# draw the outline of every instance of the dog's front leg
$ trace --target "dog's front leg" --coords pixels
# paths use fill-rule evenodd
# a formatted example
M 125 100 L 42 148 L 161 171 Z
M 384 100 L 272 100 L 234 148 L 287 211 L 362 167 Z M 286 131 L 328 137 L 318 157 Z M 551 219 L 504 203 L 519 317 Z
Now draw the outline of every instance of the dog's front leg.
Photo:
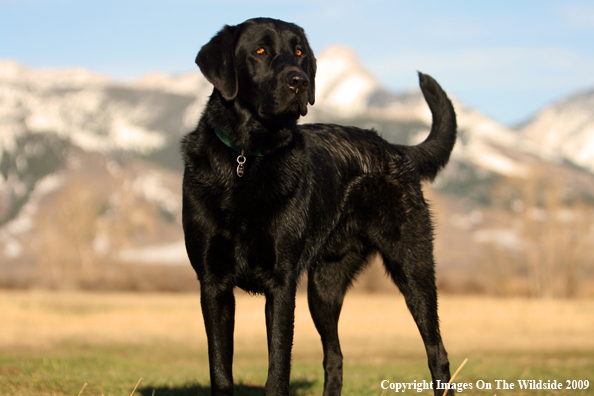
M 278 287 L 271 292 L 266 293 L 266 307 L 265 305 L 269 358 L 269 363 L 268 376 L 265 389 L 267 396 L 289 396 L 291 352 L 293 341 L 296 288 L 296 280 L 286 281 L 283 287 Z
M 229 396 L 233 395 L 233 379 L 232 372 L 235 301 L 232 289 L 226 290 L 220 290 L 220 287 L 213 286 L 203 283 L 201 285 L 201 304 L 207 336 L 211 385 L 211 396 Z

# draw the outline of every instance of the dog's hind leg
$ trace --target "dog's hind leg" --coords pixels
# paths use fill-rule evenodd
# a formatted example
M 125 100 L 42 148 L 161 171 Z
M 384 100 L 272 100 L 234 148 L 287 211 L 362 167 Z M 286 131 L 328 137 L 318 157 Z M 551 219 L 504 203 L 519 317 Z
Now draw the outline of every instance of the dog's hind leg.
M 321 337 L 324 357 L 323 362 L 325 375 L 323 396 L 336 396 L 341 394 L 343 372 L 342 370 L 343 358 L 339 341 L 338 330 L 338 321 L 346 292 L 353 279 L 365 263 L 365 258 L 358 254 L 352 253 L 347 255 L 338 261 L 322 262 L 310 269 L 308 273 L 308 302 L 313 321 Z
M 437 299 L 431 241 L 427 241 L 425 246 L 411 246 L 407 249 L 401 249 L 398 255 L 381 253 L 386 268 L 404 296 L 407 306 L 415 321 L 423 340 L 427 355 L 429 368 L 432 375 L 434 394 L 440 396 L 444 395 L 444 389 L 438 389 L 438 379 L 442 385 L 450 380 L 449 360 L 441 338 L 437 309 Z M 449 391 L 447 395 L 453 395 L 453 391 Z

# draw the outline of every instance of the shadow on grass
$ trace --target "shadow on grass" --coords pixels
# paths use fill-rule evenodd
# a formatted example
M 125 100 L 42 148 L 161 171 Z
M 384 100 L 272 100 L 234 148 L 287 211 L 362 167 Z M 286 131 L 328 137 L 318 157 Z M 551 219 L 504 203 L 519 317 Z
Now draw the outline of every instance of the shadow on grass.
M 211 396 L 211 389 L 210 385 L 204 385 L 197 383 L 175 386 L 161 386 L 157 387 L 149 386 L 137 389 L 137 393 L 143 396 Z M 234 389 L 234 396 L 265 396 L 265 389 L 263 385 L 257 385 L 235 384 Z M 290 385 L 290 396 L 296 396 L 303 395 L 305 391 L 311 389 L 316 381 L 309 381 L 303 380 L 301 381 L 292 381 Z

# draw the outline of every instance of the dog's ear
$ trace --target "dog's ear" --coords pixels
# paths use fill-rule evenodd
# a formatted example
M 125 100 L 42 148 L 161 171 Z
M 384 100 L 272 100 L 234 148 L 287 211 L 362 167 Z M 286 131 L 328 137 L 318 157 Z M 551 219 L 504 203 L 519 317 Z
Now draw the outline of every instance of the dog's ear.
M 210 41 L 201 48 L 196 58 L 196 62 L 206 79 L 214 85 L 221 93 L 224 99 L 228 100 L 232 100 L 237 96 L 238 90 L 238 85 L 235 58 L 235 51 L 237 26 L 233 26 L 225 25 Z
M 302 28 L 300 28 L 303 38 L 304 46 L 306 47 L 306 51 L 308 55 L 305 73 L 308 75 L 310 81 L 308 88 L 308 101 L 312 106 L 315 101 L 315 78 L 317 66 L 315 57 L 313 52 L 309 45 L 306 35 Z

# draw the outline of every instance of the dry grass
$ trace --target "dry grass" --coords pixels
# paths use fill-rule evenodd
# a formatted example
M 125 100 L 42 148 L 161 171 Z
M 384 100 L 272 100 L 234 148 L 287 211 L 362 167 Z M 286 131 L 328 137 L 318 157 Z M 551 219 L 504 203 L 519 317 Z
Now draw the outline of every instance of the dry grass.
M 210 394 L 205 334 L 201 314 L 198 294 L 101 293 L 29 291 L 0 291 L 0 393 L 4 395 L 81 395 L 202 396 Z M 551 300 L 499 299 L 484 297 L 454 297 L 445 295 L 441 299 L 442 331 L 453 369 L 468 355 L 469 361 L 455 381 L 475 383 L 478 379 L 493 383 L 498 379 L 588 379 L 594 368 L 594 341 L 591 336 L 594 325 L 594 300 Z M 394 294 L 367 294 L 353 293 L 347 297 L 340 324 L 340 331 L 345 359 L 345 378 L 344 395 L 368 396 L 382 394 L 380 383 L 385 379 L 409 382 L 429 379 L 424 349 L 419 335 L 401 296 Z M 267 354 L 264 318 L 264 298 L 237 293 L 234 372 L 237 396 L 263 395 L 267 369 Z M 306 295 L 299 293 L 297 302 L 292 384 L 292 396 L 321 394 L 323 381 L 321 345 L 307 309 Z M 524 391 L 513 393 L 522 396 L 566 395 L 583 396 L 589 391 L 565 393 Z M 479 391 L 470 394 L 493 396 L 493 391 Z
M 200 348 L 206 344 L 198 294 L 163 294 L 101 293 L 22 291 L 1 291 L 0 296 L 0 314 L 3 323 L 0 327 L 0 348 L 26 347 L 41 348 L 63 343 L 78 343 L 96 345 L 116 343 L 141 345 L 159 342 L 182 344 Z M 594 300 L 555 300 L 499 299 L 487 297 L 464 297 L 442 296 L 440 300 L 440 313 L 443 337 L 450 355 L 461 356 L 472 352 L 594 351 Z M 380 294 L 370 295 L 353 293 L 347 296 L 340 322 L 340 331 L 345 357 L 381 360 L 394 356 L 423 356 L 424 350 L 418 332 L 401 296 Z M 236 336 L 237 351 L 265 353 L 264 298 L 237 293 Z M 310 318 L 305 295 L 298 294 L 296 314 L 295 358 L 319 358 L 321 351 L 319 338 Z

